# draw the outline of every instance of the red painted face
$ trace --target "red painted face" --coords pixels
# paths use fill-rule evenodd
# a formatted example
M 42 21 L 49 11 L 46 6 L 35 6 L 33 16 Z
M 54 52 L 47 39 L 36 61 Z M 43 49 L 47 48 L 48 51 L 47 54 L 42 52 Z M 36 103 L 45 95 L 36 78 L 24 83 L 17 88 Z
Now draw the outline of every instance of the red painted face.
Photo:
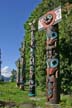
M 56 15 L 54 11 L 52 11 L 48 12 L 48 13 L 44 15 L 44 19 L 43 17 L 40 22 L 41 22 L 45 29 L 49 28 L 48 27 L 53 25 L 55 21 L 56 17 Z
M 53 39 L 49 38 L 46 42 L 47 45 L 51 45 L 55 43 L 56 39 Z
M 51 75 L 58 69 L 56 68 L 48 68 L 46 69 L 47 73 L 47 74 Z

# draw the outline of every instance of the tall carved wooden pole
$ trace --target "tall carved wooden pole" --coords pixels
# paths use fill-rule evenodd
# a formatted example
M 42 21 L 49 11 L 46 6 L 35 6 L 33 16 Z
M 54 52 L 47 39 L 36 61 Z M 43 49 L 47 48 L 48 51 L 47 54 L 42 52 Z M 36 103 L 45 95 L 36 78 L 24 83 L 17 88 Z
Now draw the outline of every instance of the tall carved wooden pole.
M 60 93 L 57 92 L 59 92 L 58 87 L 59 81 L 58 83 L 59 75 L 59 60 L 58 45 L 58 28 L 57 23 L 55 26 L 51 26 L 51 28 L 49 28 L 45 31 L 48 32 L 46 34 L 47 38 L 46 43 L 46 55 L 47 59 L 46 57 L 47 67 L 47 77 L 46 81 L 47 89 L 47 98 L 49 102 L 54 103 L 58 103 L 59 101 L 59 97 Z
M 35 31 L 34 24 L 35 22 L 34 21 L 28 25 L 32 26 L 31 27 L 31 39 L 30 52 L 30 75 L 29 88 L 29 94 L 27 95 L 31 96 L 35 96 L 35 44 L 34 31 Z
M 2 65 L 1 56 L 1 48 L 0 51 L 0 81 L 3 81 L 3 78 L 1 74 L 1 63 Z
M 0 81 L 4 81 L 4 77 L 1 75 L 1 63 L 2 65 L 1 56 L 1 47 L 0 50 Z
M 1 48 L 0 51 L 0 77 L 1 75 L 1 62 L 2 64 L 1 59 Z
M 60 92 L 59 85 L 60 87 L 59 83 L 60 85 L 59 80 L 59 51 L 58 42 L 59 44 L 58 39 L 59 41 L 58 37 L 59 38 L 58 28 L 58 24 L 57 24 L 61 19 L 61 9 L 59 6 L 58 8 L 45 14 L 39 21 L 39 29 L 44 29 L 45 29 L 46 33 L 46 61 L 47 67 L 46 71 L 47 73 L 46 80 L 47 96 L 47 101 L 48 101 L 53 104 L 55 104 L 59 103 L 60 97 Z M 41 28 L 40 27 L 41 25 Z
M 16 62 L 17 69 L 16 82 L 16 86 L 19 87 L 20 85 L 20 60 L 19 58 Z
M 20 51 L 21 55 L 20 62 L 20 68 L 21 66 L 20 73 L 20 89 L 24 90 L 25 77 L 25 43 L 24 42 L 20 44 L 23 46 L 21 46 Z

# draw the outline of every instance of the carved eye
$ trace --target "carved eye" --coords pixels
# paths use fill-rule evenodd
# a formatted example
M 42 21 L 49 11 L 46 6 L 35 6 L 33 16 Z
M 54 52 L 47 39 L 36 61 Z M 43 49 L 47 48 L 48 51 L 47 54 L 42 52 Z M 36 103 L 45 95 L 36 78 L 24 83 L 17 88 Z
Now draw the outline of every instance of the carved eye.
M 50 63 L 50 65 L 53 69 L 54 68 L 58 66 L 58 59 L 52 59 Z
M 52 32 L 52 37 L 54 40 L 57 36 L 57 33 L 56 32 Z
M 56 63 L 56 61 L 53 61 L 53 65 L 57 64 Z
M 53 38 L 55 35 L 55 33 L 52 33 Z

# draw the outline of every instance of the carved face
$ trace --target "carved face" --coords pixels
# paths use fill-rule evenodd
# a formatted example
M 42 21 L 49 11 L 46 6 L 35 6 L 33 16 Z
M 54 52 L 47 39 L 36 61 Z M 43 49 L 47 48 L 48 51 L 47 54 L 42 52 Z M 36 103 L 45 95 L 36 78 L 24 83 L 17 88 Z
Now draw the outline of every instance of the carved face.
M 53 17 L 51 14 L 48 14 L 44 19 L 46 24 L 48 24 L 52 21 Z

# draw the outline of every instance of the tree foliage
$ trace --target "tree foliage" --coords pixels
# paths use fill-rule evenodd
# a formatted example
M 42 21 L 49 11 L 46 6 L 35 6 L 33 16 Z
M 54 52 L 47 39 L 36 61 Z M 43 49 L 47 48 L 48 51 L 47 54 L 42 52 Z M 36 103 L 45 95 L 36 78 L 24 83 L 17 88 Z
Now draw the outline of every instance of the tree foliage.
M 12 74 L 10 79 L 12 83 L 13 82 L 16 80 L 16 70 L 14 69 L 11 71 Z

